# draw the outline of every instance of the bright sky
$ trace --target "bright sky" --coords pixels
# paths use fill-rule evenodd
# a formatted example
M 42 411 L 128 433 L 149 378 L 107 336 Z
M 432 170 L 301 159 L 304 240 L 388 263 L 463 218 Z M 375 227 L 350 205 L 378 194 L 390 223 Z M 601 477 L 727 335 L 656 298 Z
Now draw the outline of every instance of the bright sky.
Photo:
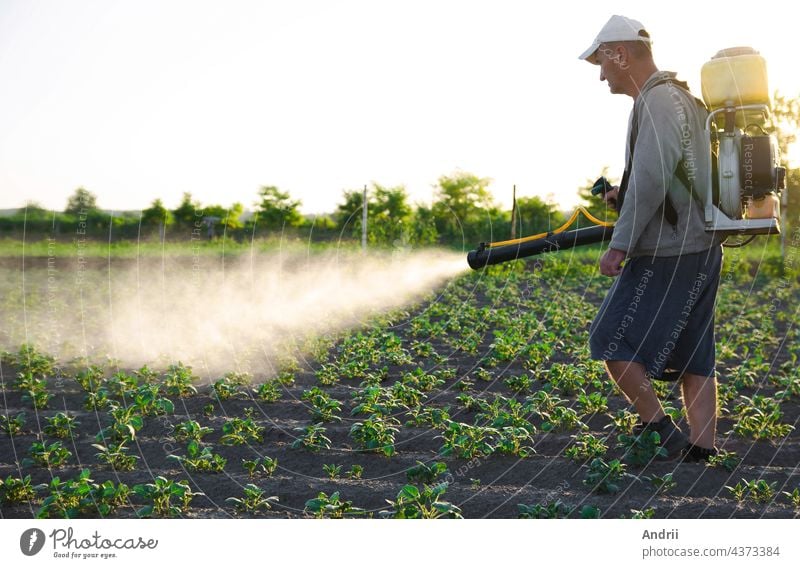
M 750 44 L 767 58 L 771 89 L 798 96 L 796 19 L 787 15 L 789 4 L 776 2 L 613 2 L 453 1 L 215 0 L 156 1 L 146 0 L 0 0 L 0 208 L 19 206 L 32 199 L 49 208 L 63 209 L 69 194 L 80 185 L 95 193 L 102 208 L 142 209 L 158 196 L 173 208 L 187 190 L 204 204 L 241 202 L 252 208 L 259 186 L 276 185 L 302 200 L 304 213 L 332 212 L 344 189 L 356 189 L 374 181 L 386 186 L 405 185 L 414 201 L 430 202 L 436 180 L 459 169 L 494 179 L 491 188 L 500 203 L 509 204 L 512 184 L 520 195 L 550 195 L 565 208 L 574 205 L 576 188 L 608 165 L 612 176 L 622 175 L 626 122 L 632 99 L 609 93 L 596 68 L 577 59 L 612 13 L 642 20 L 653 38 L 656 61 L 661 69 L 676 70 L 699 95 L 700 66 L 721 48 Z

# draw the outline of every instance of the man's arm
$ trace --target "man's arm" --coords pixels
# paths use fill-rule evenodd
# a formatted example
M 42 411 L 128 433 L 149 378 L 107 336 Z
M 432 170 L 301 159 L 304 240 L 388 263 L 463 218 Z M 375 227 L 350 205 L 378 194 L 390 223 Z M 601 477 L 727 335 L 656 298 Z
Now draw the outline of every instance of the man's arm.
M 645 227 L 651 222 L 666 222 L 652 219 L 664 202 L 676 168 L 682 157 L 681 142 L 681 121 L 686 122 L 685 103 L 680 99 L 681 104 L 676 106 L 669 85 L 662 85 L 653 88 L 645 95 L 637 112 L 638 131 L 630 179 L 619 218 L 615 225 L 610 248 L 618 251 L 627 252 L 634 248 Z

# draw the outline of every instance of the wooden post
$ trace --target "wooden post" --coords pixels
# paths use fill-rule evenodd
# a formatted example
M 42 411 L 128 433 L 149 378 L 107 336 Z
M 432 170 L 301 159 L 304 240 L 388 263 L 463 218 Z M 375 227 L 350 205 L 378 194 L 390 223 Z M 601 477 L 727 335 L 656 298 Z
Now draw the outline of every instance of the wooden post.
M 511 228 L 510 239 L 516 239 L 517 219 L 517 215 L 518 215 L 516 203 L 516 186 L 514 183 L 512 191 L 512 201 L 511 224 Z
M 367 186 L 365 183 L 363 191 L 362 212 L 362 252 L 366 252 L 367 246 L 367 222 L 368 216 L 367 193 Z

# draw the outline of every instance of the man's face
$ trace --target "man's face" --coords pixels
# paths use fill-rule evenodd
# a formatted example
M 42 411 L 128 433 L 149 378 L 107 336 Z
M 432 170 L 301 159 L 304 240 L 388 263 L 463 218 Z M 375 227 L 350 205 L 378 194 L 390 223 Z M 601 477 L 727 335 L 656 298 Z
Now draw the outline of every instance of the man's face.
M 595 57 L 600 67 L 600 80 L 608 83 L 611 93 L 616 94 L 626 94 L 625 86 L 630 76 L 628 71 L 627 54 L 623 47 L 615 47 L 603 44 L 597 50 Z

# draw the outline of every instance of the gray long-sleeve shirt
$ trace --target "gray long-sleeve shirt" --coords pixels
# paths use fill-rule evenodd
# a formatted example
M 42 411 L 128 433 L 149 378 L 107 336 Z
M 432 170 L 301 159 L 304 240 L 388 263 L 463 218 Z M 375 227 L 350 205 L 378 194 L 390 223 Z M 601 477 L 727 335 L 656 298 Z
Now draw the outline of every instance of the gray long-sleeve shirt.
M 703 208 L 675 175 L 678 164 L 683 159 L 688 179 L 693 182 L 697 195 L 705 195 L 709 178 L 710 158 L 710 143 L 704 132 L 706 114 L 685 91 L 670 83 L 652 85 L 665 77 L 674 78 L 675 73 L 658 71 L 648 79 L 634 103 L 638 120 L 638 129 L 631 173 L 622 208 L 609 247 L 625 251 L 629 257 L 642 256 L 672 256 L 700 252 L 718 244 L 721 239 L 705 231 Z M 668 193 L 677 214 L 677 223 L 674 228 L 663 216 L 664 201 Z M 632 110 L 628 128 L 628 146 L 633 115 Z M 632 148 L 626 147 L 626 163 Z

